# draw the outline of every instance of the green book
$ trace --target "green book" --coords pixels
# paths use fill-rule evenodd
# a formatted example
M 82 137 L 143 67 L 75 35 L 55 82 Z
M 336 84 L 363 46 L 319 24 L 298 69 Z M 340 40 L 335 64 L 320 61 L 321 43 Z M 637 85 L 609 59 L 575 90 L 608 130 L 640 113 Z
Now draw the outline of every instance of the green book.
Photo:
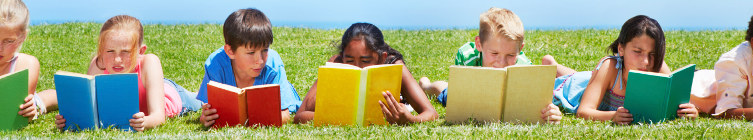
M 695 64 L 691 64 L 674 71 L 669 75 L 651 72 L 635 71 L 633 70 L 629 71 L 624 102 L 624 106 L 633 116 L 633 123 L 643 122 L 644 123 L 656 123 L 668 120 L 674 120 L 677 116 L 677 112 L 680 104 L 689 103 L 690 94 L 695 68 Z
M 20 105 L 24 104 L 24 99 L 28 94 L 28 69 L 19 71 L 0 76 L 0 94 L 3 98 L 0 98 L 0 130 L 17 130 L 27 125 L 28 123 L 28 119 L 18 114 L 20 110 Z

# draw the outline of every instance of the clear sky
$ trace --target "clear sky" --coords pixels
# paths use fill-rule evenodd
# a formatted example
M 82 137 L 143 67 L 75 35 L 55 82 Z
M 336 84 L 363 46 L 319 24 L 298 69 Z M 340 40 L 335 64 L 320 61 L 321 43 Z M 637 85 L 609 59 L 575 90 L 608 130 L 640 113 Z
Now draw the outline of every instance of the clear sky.
M 32 24 L 50 24 L 66 22 L 83 21 L 103 22 L 110 17 L 121 14 L 127 14 L 138 18 L 147 24 L 179 24 L 222 23 L 229 14 L 237 9 L 254 7 L 261 10 L 269 17 L 274 26 L 283 26 L 321 28 L 346 28 L 351 24 L 357 22 L 369 22 L 375 24 L 381 28 L 424 29 L 478 28 L 478 15 L 491 7 L 507 8 L 518 14 L 527 29 L 548 29 L 619 28 L 623 22 L 635 15 L 644 14 L 656 19 L 667 30 L 684 29 L 688 30 L 719 29 L 746 29 L 747 23 L 753 15 L 753 0 L 720 0 L 716 1 L 686 0 L 642 0 L 620 1 L 588 0 L 504 0 L 460 1 L 444 0 L 422 1 L 399 0 L 361 1 L 333 0 L 327 1 L 307 1 L 301 0 L 279 1 L 231 0 L 138 0 L 116 1 L 88 0 L 25 0 L 30 10 Z

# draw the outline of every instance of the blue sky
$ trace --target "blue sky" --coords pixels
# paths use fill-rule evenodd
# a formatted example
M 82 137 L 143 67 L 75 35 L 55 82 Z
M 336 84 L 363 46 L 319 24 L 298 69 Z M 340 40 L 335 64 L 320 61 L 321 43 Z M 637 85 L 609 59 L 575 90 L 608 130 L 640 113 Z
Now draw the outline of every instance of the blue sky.
M 664 28 L 670 30 L 682 29 L 693 30 L 746 29 L 747 23 L 753 15 L 753 1 L 745 0 L 702 1 L 698 0 L 644 0 L 622 1 L 580 0 L 554 1 L 550 0 L 456 1 L 445 0 L 425 1 L 386 0 L 376 1 L 348 1 L 344 0 L 322 1 L 305 1 L 301 0 L 283 1 L 260 1 L 238 0 L 211 1 L 203 0 L 139 0 L 117 1 L 87 0 L 67 0 L 63 1 L 49 0 L 26 0 L 26 4 L 30 9 L 32 24 L 50 24 L 80 21 L 102 22 L 110 17 L 121 14 L 127 14 L 138 18 L 147 24 L 179 24 L 222 23 L 229 14 L 237 9 L 253 7 L 262 10 L 270 19 L 274 26 L 283 26 L 321 28 L 345 28 L 354 22 L 371 22 L 382 28 L 423 29 L 478 28 L 478 15 L 491 7 L 507 8 L 519 15 L 527 29 L 548 29 L 619 28 L 624 21 L 635 15 L 643 14 L 657 19 Z

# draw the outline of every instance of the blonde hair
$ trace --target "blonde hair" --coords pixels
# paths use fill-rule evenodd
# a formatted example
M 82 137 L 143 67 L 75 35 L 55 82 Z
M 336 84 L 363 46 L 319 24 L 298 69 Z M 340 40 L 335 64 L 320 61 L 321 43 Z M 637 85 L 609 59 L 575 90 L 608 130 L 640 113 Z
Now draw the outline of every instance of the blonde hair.
M 132 45 L 130 50 L 131 54 L 131 64 L 127 70 L 130 71 L 134 69 L 138 62 L 139 48 L 143 42 L 143 27 L 138 19 L 134 17 L 126 15 L 119 15 L 113 17 L 109 19 L 104 23 L 100 32 L 98 44 L 98 50 L 96 56 L 98 60 L 103 52 L 104 54 L 105 49 L 103 46 L 105 41 L 109 39 L 112 33 L 116 33 L 121 32 L 131 33 Z M 99 65 L 98 68 L 103 69 Z
M 24 3 L 20 0 L 0 0 L 0 25 L 5 26 L 19 26 L 19 24 L 22 28 L 20 29 L 26 30 L 28 26 L 29 22 L 29 13 L 28 9 Z
M 514 41 L 518 42 L 518 44 L 522 44 L 524 37 L 524 28 L 521 21 L 518 16 L 508 9 L 504 9 L 493 7 L 480 15 L 480 26 L 479 33 L 480 41 L 483 42 L 491 37 L 495 36 L 506 37 Z

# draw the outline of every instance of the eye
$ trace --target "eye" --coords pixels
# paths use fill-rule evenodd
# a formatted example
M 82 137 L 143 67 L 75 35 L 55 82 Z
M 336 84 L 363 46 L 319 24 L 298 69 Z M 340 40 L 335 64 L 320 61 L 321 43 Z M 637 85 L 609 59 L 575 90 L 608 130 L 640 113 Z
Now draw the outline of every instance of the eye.
M 263 52 L 264 53 L 268 52 L 269 49 L 263 49 L 262 53 Z
M 351 60 L 346 60 L 343 62 L 348 63 L 353 63 L 355 61 Z
M 116 51 L 112 50 L 108 50 L 105 52 L 110 53 L 114 53 Z
M 372 61 L 370 60 L 364 60 L 360 62 L 364 63 L 370 63 Z
M 256 53 L 253 51 L 249 52 L 246 54 L 253 55 Z

